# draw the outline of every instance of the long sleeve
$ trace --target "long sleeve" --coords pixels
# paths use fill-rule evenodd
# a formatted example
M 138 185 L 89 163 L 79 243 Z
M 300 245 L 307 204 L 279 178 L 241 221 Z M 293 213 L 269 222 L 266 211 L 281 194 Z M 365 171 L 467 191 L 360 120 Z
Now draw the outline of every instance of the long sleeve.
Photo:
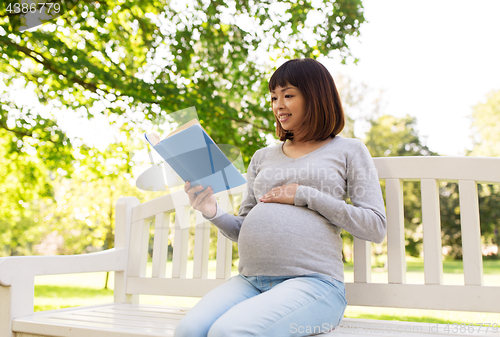
M 342 242 L 341 228 L 345 229 L 357 237 L 377 242 L 383 241 L 386 230 L 385 210 L 377 174 L 371 156 L 362 141 L 335 136 L 329 143 L 318 149 L 298 158 L 288 157 L 283 151 L 284 143 L 256 151 L 249 165 L 247 175 L 247 196 L 242 202 L 237 216 L 225 212 L 218 206 L 215 218 L 208 218 L 227 238 L 238 242 L 239 261 L 238 270 L 243 275 L 304 275 L 312 273 L 319 273 L 331 276 L 343 282 Z M 262 202 L 258 199 L 274 188 L 294 183 L 299 185 L 293 204 L 284 204 L 277 202 Z M 344 201 L 348 195 L 352 201 L 353 205 L 348 204 Z
M 217 214 L 212 218 L 203 217 L 208 220 L 221 230 L 222 234 L 231 240 L 237 242 L 241 226 L 246 216 L 257 203 L 253 188 L 256 175 L 256 159 L 257 151 L 252 158 L 248 168 L 246 177 L 247 181 L 247 197 L 242 203 L 240 207 L 238 216 L 225 212 L 217 203 Z
M 313 187 L 301 185 L 297 190 L 294 202 L 295 206 L 306 206 L 310 209 L 316 211 L 326 218 L 333 224 L 344 229 L 356 237 L 365 240 L 380 243 L 384 240 L 387 226 L 384 203 L 378 178 L 377 172 L 372 159 L 366 146 L 362 145 L 357 152 L 353 154 L 347 164 L 347 171 L 346 175 L 347 187 L 347 193 L 353 205 L 348 204 L 343 200 L 336 198 Z

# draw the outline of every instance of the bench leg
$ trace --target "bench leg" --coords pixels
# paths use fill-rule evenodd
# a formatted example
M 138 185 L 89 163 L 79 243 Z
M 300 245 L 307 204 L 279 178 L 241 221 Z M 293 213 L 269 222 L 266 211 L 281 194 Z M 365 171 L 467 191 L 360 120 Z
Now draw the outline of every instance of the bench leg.
M 0 286 L 0 336 L 5 336 L 9 337 L 12 335 L 11 324 L 11 314 L 10 310 L 11 300 L 10 287 Z
M 13 319 L 20 317 L 32 315 L 34 311 L 34 277 L 31 275 L 18 275 L 18 277 L 13 281 L 11 286 L 0 286 L 0 336 L 5 337 L 14 337 L 14 333 L 12 331 L 12 323 Z

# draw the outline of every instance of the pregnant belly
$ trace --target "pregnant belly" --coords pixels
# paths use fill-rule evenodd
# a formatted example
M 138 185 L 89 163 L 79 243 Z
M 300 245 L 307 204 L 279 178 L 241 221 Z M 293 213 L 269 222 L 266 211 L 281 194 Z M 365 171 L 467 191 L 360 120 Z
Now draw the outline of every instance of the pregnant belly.
M 247 235 L 255 235 L 259 236 L 271 234 L 278 235 L 281 233 L 286 233 L 298 235 L 302 235 L 304 231 L 306 231 L 312 227 L 316 227 L 321 223 L 325 223 L 326 219 L 317 212 L 311 210 L 306 207 L 292 205 L 288 204 L 270 203 L 258 203 L 246 216 L 241 229 L 239 237 Z
M 243 269 L 248 268 L 253 271 L 265 269 L 269 273 L 284 266 L 291 266 L 300 267 L 301 263 L 307 264 L 311 259 L 316 260 L 324 258 L 329 259 L 336 250 L 335 246 L 340 238 L 340 229 L 330 223 L 320 214 L 307 208 L 288 204 L 268 203 L 259 203 L 248 213 L 242 225 L 238 238 L 240 265 Z

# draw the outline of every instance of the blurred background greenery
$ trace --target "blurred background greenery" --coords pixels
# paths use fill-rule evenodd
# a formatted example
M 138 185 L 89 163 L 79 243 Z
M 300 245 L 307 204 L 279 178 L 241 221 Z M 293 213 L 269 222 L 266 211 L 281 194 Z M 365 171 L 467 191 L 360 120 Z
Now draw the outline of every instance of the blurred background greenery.
M 114 232 L 114 205 L 120 196 L 136 196 L 144 202 L 163 193 L 139 191 L 135 186 L 135 179 L 146 163 L 141 133 L 168 125 L 168 113 L 195 105 L 201 123 L 217 143 L 238 146 L 246 167 L 255 151 L 270 144 L 275 135 L 275 121 L 270 108 L 267 81 L 280 60 L 298 57 L 331 57 L 339 63 L 358 62 L 349 50 L 348 37 L 358 37 L 360 27 L 365 24 L 361 0 L 316 1 L 250 2 L 245 0 L 174 2 L 163 0 L 147 1 L 98 1 L 82 0 L 66 15 L 36 28 L 19 33 L 19 23 L 12 16 L 0 15 L 0 163 L 0 256 L 23 255 L 78 254 L 113 248 Z M 374 157 L 440 155 L 426 146 L 416 127 L 416 117 L 395 117 L 384 113 L 383 99 L 366 84 L 356 83 L 341 74 L 333 74 L 341 94 L 348 122 L 342 136 L 362 138 Z M 499 156 L 500 92 L 491 92 L 485 100 L 473 107 L 471 113 L 474 146 L 467 156 Z M 482 242 L 485 263 L 493 263 L 492 268 L 497 271 L 500 239 L 500 200 L 499 185 L 479 185 Z M 449 260 L 462 260 L 457 184 L 444 181 L 440 187 L 444 255 Z M 404 184 L 406 253 L 419 260 L 422 255 L 422 228 L 419 183 L 408 182 Z M 45 298 L 68 291 L 86 296 L 111 296 L 108 290 L 63 289 L 39 285 L 36 292 Z M 344 233 L 344 256 L 347 266 L 352 260 L 352 235 Z M 374 261 L 382 260 L 386 249 L 384 243 L 373 248 Z M 364 123 L 370 127 L 363 135 L 354 134 L 357 123 Z M 350 112 L 364 109 L 363 117 L 352 119 Z M 0 12 L 4 13 L 7 2 L 0 4 Z M 237 265 L 237 244 L 233 261 Z M 212 242 L 216 241 L 213 227 Z

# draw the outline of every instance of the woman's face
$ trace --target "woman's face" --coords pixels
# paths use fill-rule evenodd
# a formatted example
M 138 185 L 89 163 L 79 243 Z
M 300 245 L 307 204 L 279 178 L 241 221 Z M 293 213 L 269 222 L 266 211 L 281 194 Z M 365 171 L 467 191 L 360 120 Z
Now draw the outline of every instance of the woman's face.
M 277 86 L 274 90 L 271 90 L 271 103 L 273 112 L 284 130 L 293 131 L 295 139 L 299 133 L 304 121 L 307 107 L 305 98 L 297 87 L 288 84 L 284 87 Z

